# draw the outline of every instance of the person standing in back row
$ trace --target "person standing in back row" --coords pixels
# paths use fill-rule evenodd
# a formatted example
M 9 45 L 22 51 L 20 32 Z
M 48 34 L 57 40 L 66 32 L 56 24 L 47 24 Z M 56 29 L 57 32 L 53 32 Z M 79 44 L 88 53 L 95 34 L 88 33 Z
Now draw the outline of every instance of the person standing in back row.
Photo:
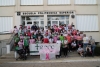
M 83 48 L 85 52 L 86 50 L 86 48 L 89 43 L 89 38 L 85 35 L 87 34 L 84 34 L 83 41 Z
M 35 30 L 36 32 L 37 28 L 36 23 L 34 21 L 35 24 L 31 26 L 31 30 Z
M 69 52 L 72 50 L 71 44 L 72 40 L 71 35 L 69 33 L 66 37 L 66 38 L 68 42 Z
M 94 52 L 96 45 L 95 44 L 95 40 L 91 37 L 93 36 L 88 37 L 90 38 L 89 42 L 91 46 L 93 54 L 94 57 Z
M 29 48 L 29 40 L 27 36 L 25 35 L 23 42 L 24 44 L 25 51 L 28 55 L 30 53 Z

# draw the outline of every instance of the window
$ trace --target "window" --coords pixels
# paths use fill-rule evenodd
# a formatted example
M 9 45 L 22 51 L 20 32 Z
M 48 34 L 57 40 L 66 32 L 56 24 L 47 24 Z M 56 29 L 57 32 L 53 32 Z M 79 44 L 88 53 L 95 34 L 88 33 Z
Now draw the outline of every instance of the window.
M 97 0 L 75 0 L 75 4 L 97 4 L 96 1 Z
M 13 28 L 13 17 L 0 17 L 0 32 L 3 33 L 12 33 L 10 32 Z
M 43 0 L 21 0 L 21 5 L 43 5 Z
M 76 20 L 77 25 L 77 29 L 81 31 L 99 31 L 98 24 L 98 16 L 96 15 L 77 15 L 76 18 L 77 22 Z
M 64 4 L 70 4 L 70 0 L 48 0 L 48 5 L 61 5 L 59 4 L 64 5 L 62 4 L 66 5 Z
M 0 6 L 10 6 L 15 5 L 15 0 L 0 0 Z

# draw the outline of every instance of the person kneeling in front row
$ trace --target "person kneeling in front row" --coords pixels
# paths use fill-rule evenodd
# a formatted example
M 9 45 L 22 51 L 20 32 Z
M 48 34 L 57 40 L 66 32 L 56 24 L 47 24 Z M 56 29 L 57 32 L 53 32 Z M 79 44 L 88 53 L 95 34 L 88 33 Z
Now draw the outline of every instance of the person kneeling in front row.
M 77 51 L 80 56 L 83 57 L 84 50 L 83 49 L 80 44 L 79 47 Z

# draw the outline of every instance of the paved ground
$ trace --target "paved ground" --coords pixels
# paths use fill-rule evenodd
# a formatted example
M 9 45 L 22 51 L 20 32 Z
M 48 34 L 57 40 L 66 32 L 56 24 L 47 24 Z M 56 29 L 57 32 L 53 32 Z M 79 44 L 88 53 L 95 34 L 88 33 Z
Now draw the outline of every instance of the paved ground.
M 5 63 L 0 65 L 0 67 L 100 67 L 100 62 L 92 61 L 94 62 L 60 62 L 46 63 Z
M 75 53 L 73 51 L 71 54 L 70 53 L 68 57 L 64 57 L 52 60 L 44 61 L 40 60 L 39 56 L 28 56 L 28 59 L 24 61 L 22 60 L 20 60 L 16 61 L 13 55 L 14 54 L 6 55 L 7 56 L 1 59 L 0 60 L 0 67 L 100 67 L 100 56 L 90 57 L 81 57 Z

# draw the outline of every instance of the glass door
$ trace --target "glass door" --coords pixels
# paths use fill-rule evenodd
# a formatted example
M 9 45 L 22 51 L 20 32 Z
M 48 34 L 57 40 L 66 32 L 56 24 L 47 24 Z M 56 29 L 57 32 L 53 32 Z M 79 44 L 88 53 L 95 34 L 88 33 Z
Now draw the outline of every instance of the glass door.
M 65 23 L 65 21 L 59 21 L 59 26 L 62 25 L 66 24 Z
M 39 27 L 39 21 L 33 21 L 34 24 Z
M 57 20 L 54 21 L 54 19 L 51 23 L 51 27 L 52 26 L 56 25 L 59 26 L 59 24 Z
M 48 21 L 47 26 L 50 27 L 51 25 L 51 21 Z
M 30 27 L 33 25 L 32 21 L 26 21 L 25 24 L 25 26 Z
M 38 27 L 44 28 L 44 21 L 40 21 L 40 26 Z

